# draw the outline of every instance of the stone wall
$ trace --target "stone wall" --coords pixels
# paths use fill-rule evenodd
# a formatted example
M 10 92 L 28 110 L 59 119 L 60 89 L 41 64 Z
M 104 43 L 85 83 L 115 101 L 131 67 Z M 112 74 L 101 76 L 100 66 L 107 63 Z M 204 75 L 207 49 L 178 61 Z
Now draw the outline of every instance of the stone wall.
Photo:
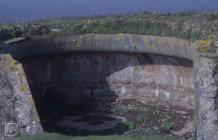
M 218 68 L 217 70 L 218 62 L 218 57 L 215 50 L 210 50 L 210 45 L 214 45 L 213 44 L 209 44 L 205 46 L 198 44 L 196 48 L 194 49 L 195 55 L 194 63 L 195 79 L 195 87 L 196 93 L 195 97 L 196 97 L 195 111 L 196 116 L 195 120 L 196 130 L 196 136 L 197 140 L 217 140 L 218 138 Z M 204 48 L 206 47 L 207 49 Z
M 11 134 L 9 132 L 15 130 L 10 130 L 7 132 L 5 128 L 5 124 L 8 123 L 17 123 L 19 132 L 16 133 L 23 134 L 35 134 L 41 132 L 42 132 L 42 128 L 41 128 L 38 116 L 32 96 L 27 82 L 26 77 L 21 64 L 20 64 L 16 61 L 8 54 L 1 54 L 0 57 L 0 69 L 1 67 L 0 76 L 1 76 L 0 81 L 0 111 L 1 113 L 0 118 L 1 116 L 0 123 L 0 136 L 3 140 L 3 136 Z
M 6 64 L 4 63 L 4 59 L 5 59 L 3 55 L 1 55 L 0 58 L 0 70 L 1 68 L 0 75 L 0 109 L 0 139 L 3 139 L 5 131 L 5 123 L 9 121 L 16 121 L 15 114 L 14 105 L 15 99 L 13 93 L 12 88 L 8 80 L 7 73 L 8 72 L 3 70 Z M 9 110 L 11 111 L 8 111 Z

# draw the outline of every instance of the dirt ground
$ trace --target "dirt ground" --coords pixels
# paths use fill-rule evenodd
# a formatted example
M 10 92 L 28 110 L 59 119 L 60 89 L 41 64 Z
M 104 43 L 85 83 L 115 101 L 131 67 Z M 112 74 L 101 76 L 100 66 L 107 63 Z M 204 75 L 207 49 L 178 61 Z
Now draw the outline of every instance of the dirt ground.
M 48 132 L 53 132 L 65 134 L 73 136 L 104 135 L 110 135 L 133 136 L 140 136 L 153 134 L 157 134 L 173 136 L 180 140 L 194 140 L 194 124 L 193 120 L 194 112 L 193 107 L 188 106 L 174 102 L 155 100 L 157 99 L 128 99 L 110 100 L 106 99 L 104 100 L 95 100 L 94 102 L 88 103 L 82 107 L 77 108 L 70 111 L 56 108 L 56 110 L 48 114 L 43 122 L 44 126 Z

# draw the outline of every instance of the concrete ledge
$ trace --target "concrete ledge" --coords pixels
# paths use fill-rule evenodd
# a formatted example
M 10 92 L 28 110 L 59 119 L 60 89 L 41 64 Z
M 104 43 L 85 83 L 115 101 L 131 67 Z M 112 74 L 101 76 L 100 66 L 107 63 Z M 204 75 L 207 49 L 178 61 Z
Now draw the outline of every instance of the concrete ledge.
M 69 36 L 65 36 L 53 38 L 44 38 L 29 40 L 15 44 L 9 45 L 7 47 L 7 51 L 12 54 L 15 58 L 19 58 L 26 57 L 42 55 L 57 54 L 73 52 L 78 51 L 83 51 L 106 52 L 117 52 L 140 53 L 144 53 L 162 55 L 177 57 L 184 58 L 192 61 L 192 44 L 190 41 L 176 38 L 172 37 L 166 37 L 148 36 L 142 35 L 120 34 L 87 34 L 85 35 Z

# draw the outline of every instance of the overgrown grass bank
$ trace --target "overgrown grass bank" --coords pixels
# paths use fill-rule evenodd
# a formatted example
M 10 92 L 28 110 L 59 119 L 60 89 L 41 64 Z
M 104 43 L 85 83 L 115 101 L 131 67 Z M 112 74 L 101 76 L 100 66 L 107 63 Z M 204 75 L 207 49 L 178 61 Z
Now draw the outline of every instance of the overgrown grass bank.
M 91 33 L 108 34 L 126 33 L 135 34 L 149 35 L 162 36 L 171 36 L 180 38 L 187 39 L 195 40 L 213 35 L 218 33 L 218 25 L 217 27 L 218 19 L 218 12 L 210 13 L 193 13 L 173 13 L 164 14 L 158 13 L 144 13 L 131 15 L 119 16 L 115 16 L 84 18 L 79 18 L 75 19 L 69 18 L 33 21 L 25 23 L 19 24 L 9 24 L 11 25 L 0 24 L 0 41 L 11 38 L 21 36 L 30 36 L 39 35 L 39 36 L 47 34 L 54 28 L 61 29 L 59 35 L 70 35 Z

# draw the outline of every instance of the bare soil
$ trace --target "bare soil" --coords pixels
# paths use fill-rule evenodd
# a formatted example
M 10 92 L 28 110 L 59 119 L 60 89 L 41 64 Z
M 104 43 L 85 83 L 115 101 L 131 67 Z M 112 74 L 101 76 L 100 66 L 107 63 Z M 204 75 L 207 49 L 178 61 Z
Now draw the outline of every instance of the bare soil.
M 194 112 L 192 107 L 175 103 L 177 102 L 171 102 L 149 99 L 130 99 L 108 100 L 109 99 L 101 100 L 97 100 L 96 100 L 86 104 L 81 107 L 75 108 L 71 110 L 66 110 L 58 108 L 54 111 L 50 113 L 43 122 L 46 129 L 46 131 L 60 133 L 75 136 L 100 135 L 110 135 L 133 136 L 140 136 L 153 134 L 157 134 L 173 136 L 180 140 L 190 140 L 194 139 L 193 124 L 193 120 Z

